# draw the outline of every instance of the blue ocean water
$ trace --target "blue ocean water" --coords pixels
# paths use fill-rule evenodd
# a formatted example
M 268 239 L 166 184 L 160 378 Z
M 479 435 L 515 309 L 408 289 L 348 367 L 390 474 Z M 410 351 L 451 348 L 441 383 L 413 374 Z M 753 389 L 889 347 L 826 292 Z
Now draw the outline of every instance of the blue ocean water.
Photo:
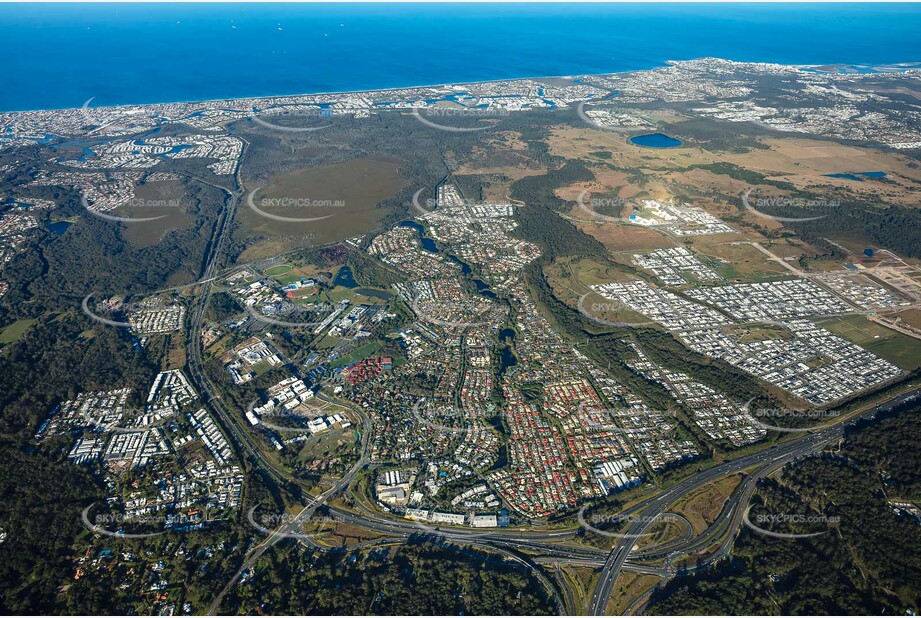
M 0 111 L 75 107 L 94 96 L 93 105 L 145 103 L 367 89 L 532 76 L 623 71 L 659 67 L 666 61 L 711 56 L 737 60 L 806 64 L 884 64 L 921 61 L 921 4 L 533 4 L 224 4 L 35 4 L 0 4 L 0 65 L 2 72 Z

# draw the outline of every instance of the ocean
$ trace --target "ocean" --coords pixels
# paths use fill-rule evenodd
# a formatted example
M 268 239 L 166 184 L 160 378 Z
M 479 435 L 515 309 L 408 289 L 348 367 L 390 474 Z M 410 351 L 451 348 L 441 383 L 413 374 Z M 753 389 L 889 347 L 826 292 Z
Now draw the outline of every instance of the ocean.
M 91 97 L 95 106 L 358 90 L 540 76 L 630 71 L 660 67 L 667 61 L 711 56 L 735 60 L 801 64 L 860 64 L 872 66 L 921 61 L 921 5 L 891 4 L 613 4 L 223 4 L 110 4 L 0 4 L 0 111 L 78 107 Z

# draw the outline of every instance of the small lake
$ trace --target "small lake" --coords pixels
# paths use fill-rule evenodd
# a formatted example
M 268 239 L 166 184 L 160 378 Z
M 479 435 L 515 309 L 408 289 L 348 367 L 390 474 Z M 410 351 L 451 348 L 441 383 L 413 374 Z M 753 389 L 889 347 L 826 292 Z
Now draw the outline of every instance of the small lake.
M 398 224 L 402 227 L 412 228 L 418 232 L 423 249 L 434 253 L 438 253 L 438 249 L 434 241 L 434 240 L 424 235 L 424 228 L 419 224 L 413 221 L 405 221 Z
M 886 173 L 881 171 L 872 171 L 870 172 L 838 173 L 823 175 L 827 177 L 845 179 L 856 181 L 862 181 L 866 178 L 873 179 L 878 179 L 886 177 Z
M 459 265 L 463 274 L 469 277 L 474 284 L 478 293 L 485 297 L 492 299 L 498 299 L 498 297 L 483 280 L 472 275 L 472 268 L 465 262 L 453 254 L 443 253 L 447 258 Z M 404 227 L 416 230 L 419 235 L 420 241 L 423 249 L 433 253 L 441 253 L 434 241 L 430 238 L 424 235 L 424 228 L 419 224 L 413 221 L 404 221 L 399 224 L 400 227 Z
M 48 230 L 58 236 L 63 235 L 69 228 L 73 223 L 69 221 L 59 221 L 48 224 Z
M 333 282 L 333 286 L 342 286 L 348 288 L 356 288 L 358 285 L 354 278 L 351 268 L 347 266 L 343 266 L 338 272 Z
M 511 346 L 503 345 L 498 348 L 500 355 L 500 363 L 501 361 L 500 371 L 504 374 L 505 370 L 518 364 L 518 360 Z
M 655 148 L 670 148 L 682 145 L 682 141 L 661 133 L 654 133 L 635 136 L 630 138 L 629 141 L 634 144 L 639 146 Z

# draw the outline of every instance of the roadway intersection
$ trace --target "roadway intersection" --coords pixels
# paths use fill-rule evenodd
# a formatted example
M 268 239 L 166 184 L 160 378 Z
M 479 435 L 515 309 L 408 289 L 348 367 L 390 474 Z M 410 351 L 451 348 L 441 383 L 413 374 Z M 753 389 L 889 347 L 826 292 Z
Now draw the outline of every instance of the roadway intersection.
M 213 601 L 209 613 L 218 613 L 224 596 L 267 550 L 283 539 L 293 537 L 321 551 L 325 547 L 299 533 L 305 523 L 321 508 L 333 518 L 386 536 L 370 544 L 404 542 L 411 538 L 433 536 L 457 545 L 487 547 L 533 571 L 550 591 L 561 613 L 579 612 L 562 576 L 555 577 L 567 601 L 536 564 L 558 565 L 564 563 L 600 568 L 600 576 L 586 608 L 589 615 L 604 615 L 620 574 L 624 571 L 653 574 L 667 579 L 676 573 L 671 564 L 676 557 L 704 549 L 723 539 L 718 549 L 703 562 L 704 567 L 727 555 L 740 526 L 744 510 L 759 480 L 789 462 L 825 448 L 843 437 L 844 427 L 857 417 L 841 417 L 833 424 L 780 443 L 768 449 L 711 467 L 685 478 L 623 511 L 630 523 L 609 551 L 574 542 L 580 528 L 546 530 L 507 528 L 475 531 L 449 527 L 434 528 L 363 509 L 357 512 L 326 504 L 330 498 L 349 488 L 356 476 L 369 465 L 370 420 L 358 407 L 347 406 L 361 418 L 361 454 L 349 471 L 316 498 L 297 490 L 303 505 L 298 514 L 284 521 L 250 551 L 239 570 Z M 270 463 L 255 443 L 249 427 L 227 407 L 204 371 L 200 336 L 204 316 L 211 294 L 225 237 L 244 192 L 239 188 L 228 192 L 228 202 L 214 232 L 195 305 L 190 312 L 188 358 L 189 377 L 230 438 L 234 447 L 268 481 L 289 490 L 299 487 L 290 474 Z M 742 472 L 746 476 L 728 499 L 717 519 L 702 534 L 633 552 L 637 541 L 677 501 L 711 482 Z M 858 417 L 870 417 L 883 410 L 920 397 L 917 389 L 890 402 L 862 413 Z

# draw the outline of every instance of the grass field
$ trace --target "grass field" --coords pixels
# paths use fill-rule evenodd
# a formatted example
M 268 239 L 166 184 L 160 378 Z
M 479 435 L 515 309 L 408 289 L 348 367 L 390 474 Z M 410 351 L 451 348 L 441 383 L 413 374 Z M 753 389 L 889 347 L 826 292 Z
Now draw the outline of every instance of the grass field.
M 588 286 L 601 283 L 636 281 L 634 277 L 615 268 L 607 266 L 589 258 L 559 260 L 545 270 L 547 279 L 556 297 L 571 307 L 579 310 L 580 300 L 584 294 L 580 310 L 584 313 L 607 321 L 631 324 L 648 323 L 648 318 L 627 308 L 621 307 L 591 290 Z
M 912 370 L 921 366 L 921 342 L 909 336 L 889 329 L 879 324 L 872 322 L 863 316 L 849 316 L 820 321 L 821 326 L 838 335 L 847 339 L 889 361 L 903 369 Z
M 791 278 L 793 274 L 780 264 L 774 261 L 751 245 L 721 240 L 715 236 L 703 236 L 692 239 L 692 248 L 704 258 L 709 257 L 720 261 L 719 265 L 711 262 L 711 266 L 716 272 L 729 281 L 748 282 L 759 282 Z
M 921 328 L 921 309 L 908 309 L 898 313 L 897 316 L 901 318 L 902 322 L 909 326 L 916 328 Z
M 644 252 L 673 247 L 675 243 L 663 235 L 655 231 L 641 227 L 610 222 L 589 222 L 584 219 L 591 217 L 576 207 L 569 215 L 576 220 L 572 222 L 583 232 L 595 238 L 611 253 L 626 251 L 635 252 Z
M 382 344 L 379 342 L 370 342 L 355 349 L 351 353 L 337 359 L 329 365 L 333 368 L 344 366 L 371 356 L 381 348 Z
M 726 500 L 741 481 L 741 476 L 733 475 L 705 486 L 699 490 L 694 492 L 677 503 L 671 511 L 687 519 L 695 533 L 699 534 L 715 521 L 723 507 Z
M 270 276 L 279 280 L 279 276 L 280 277 L 289 273 L 293 270 L 292 266 L 288 264 L 278 264 L 265 269 L 264 274 Z
M 6 327 L 0 334 L 0 344 L 7 344 L 15 342 L 19 340 L 31 326 L 38 321 L 35 319 L 22 319 L 14 322 Z

